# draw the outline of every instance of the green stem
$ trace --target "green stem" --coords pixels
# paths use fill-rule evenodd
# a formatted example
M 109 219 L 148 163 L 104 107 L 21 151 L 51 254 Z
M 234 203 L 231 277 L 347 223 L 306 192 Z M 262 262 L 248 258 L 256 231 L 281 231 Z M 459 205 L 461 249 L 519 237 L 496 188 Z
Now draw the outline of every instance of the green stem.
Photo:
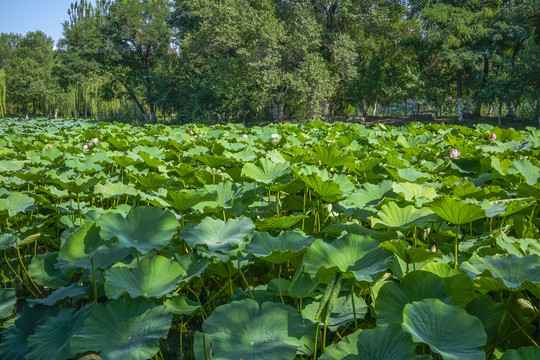
M 355 280 L 353 279 L 352 281 L 351 290 L 352 306 L 353 310 L 354 320 L 355 330 L 358 330 L 357 316 L 356 312 L 354 296 L 355 294 L 354 290 L 355 288 Z
M 458 225 L 457 230 L 456 236 L 455 239 L 455 259 L 454 268 L 457 269 L 458 265 L 458 242 L 460 231 L 460 225 Z
M 94 266 L 93 257 L 90 258 L 91 262 L 92 274 L 94 293 L 94 302 L 97 306 L 97 288 L 95 274 L 95 270 Z
M 280 277 L 282 269 L 282 264 L 280 264 L 279 267 L 278 275 L 277 279 L 278 283 L 278 289 L 280 298 L 282 303 L 284 304 L 284 300 L 282 295 L 281 284 L 281 279 Z

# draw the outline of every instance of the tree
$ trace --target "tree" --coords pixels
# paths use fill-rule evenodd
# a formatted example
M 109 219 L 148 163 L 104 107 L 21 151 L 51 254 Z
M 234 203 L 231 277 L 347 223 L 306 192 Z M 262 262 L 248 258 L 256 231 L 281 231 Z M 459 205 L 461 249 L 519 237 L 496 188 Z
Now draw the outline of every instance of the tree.
M 6 114 L 7 110 L 6 109 L 6 78 L 5 73 L 3 69 L 0 69 L 0 117 L 4 118 Z

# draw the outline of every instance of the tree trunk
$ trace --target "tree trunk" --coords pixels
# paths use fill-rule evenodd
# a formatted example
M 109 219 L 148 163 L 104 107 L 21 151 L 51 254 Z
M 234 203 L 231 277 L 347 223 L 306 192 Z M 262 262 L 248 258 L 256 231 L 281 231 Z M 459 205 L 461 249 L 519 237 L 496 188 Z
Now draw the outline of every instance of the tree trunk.
M 456 75 L 457 79 L 457 84 L 456 82 L 457 88 L 457 111 L 458 121 L 461 122 L 463 121 L 463 109 L 462 78 L 462 72 L 459 68 Z
M 367 102 L 364 98 L 363 103 L 362 114 L 364 118 L 367 116 L 368 108 Z
M 515 105 L 513 101 L 510 101 L 508 105 L 508 112 L 507 117 L 516 117 L 515 112 Z
M 375 99 L 374 105 L 373 109 L 372 116 L 376 116 L 377 111 L 378 99 Z
M 480 100 L 476 96 L 475 103 L 474 111 L 472 115 L 474 117 L 481 117 L 481 110 L 482 104 Z
M 468 86 L 466 89 L 466 113 L 467 115 L 471 115 L 471 100 L 470 90 Z
M 157 122 L 156 106 L 154 104 L 150 104 L 151 124 L 156 124 Z
M 494 116 L 493 115 L 493 110 L 494 106 L 493 102 L 490 102 L 489 104 L 487 116 L 490 117 Z
M 119 80 L 120 82 L 125 88 L 132 99 L 136 104 L 144 119 L 147 124 L 151 123 L 149 118 L 144 109 L 144 108 L 137 98 L 135 94 L 132 89 L 128 87 L 126 83 L 122 80 Z

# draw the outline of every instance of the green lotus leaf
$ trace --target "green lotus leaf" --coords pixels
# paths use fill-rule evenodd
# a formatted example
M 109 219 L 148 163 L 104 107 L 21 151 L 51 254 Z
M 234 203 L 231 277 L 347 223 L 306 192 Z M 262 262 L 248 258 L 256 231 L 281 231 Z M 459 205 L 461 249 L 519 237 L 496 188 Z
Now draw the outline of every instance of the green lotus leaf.
M 13 309 L 17 299 L 15 289 L 11 288 L 0 288 L 0 319 L 7 318 L 13 313 Z
M 379 247 L 379 242 L 372 238 L 364 236 L 349 234 L 335 240 L 330 244 L 320 239 L 315 240 L 304 256 L 305 271 L 313 277 L 319 278 L 325 282 L 336 272 L 340 272 L 344 274 L 344 278 L 349 278 L 353 277 L 358 281 L 373 281 L 379 273 L 388 270 L 388 264 L 395 258 L 390 251 Z
M 28 352 L 24 360 L 56 359 L 61 360 L 71 358 L 73 354 L 70 352 L 69 344 L 72 337 L 82 326 L 83 322 L 90 314 L 93 308 L 93 304 L 90 304 L 78 311 L 74 309 L 66 309 L 62 310 L 55 316 L 50 316 L 46 318 L 44 322 L 36 327 L 33 334 L 28 337 Z
M 194 248 L 203 245 L 208 249 L 209 253 L 220 252 L 224 254 L 228 252 L 236 246 L 246 242 L 246 237 L 251 236 L 254 228 L 252 220 L 246 216 L 239 219 L 229 219 L 225 222 L 221 220 L 206 217 L 196 226 L 183 232 L 183 237 L 190 247 Z
M 0 358 L 14 360 L 24 360 L 28 351 L 27 344 L 28 337 L 33 334 L 37 325 L 43 324 L 48 317 L 53 317 L 58 313 L 59 308 L 49 307 L 39 305 L 33 308 L 25 306 L 23 307 L 21 316 L 15 320 L 15 325 L 2 333 L 2 341 L 0 344 Z
M 133 252 L 132 248 L 128 248 L 116 243 L 104 245 L 100 235 L 98 227 L 92 222 L 85 222 L 82 226 L 73 232 L 62 244 L 59 253 L 59 257 L 73 265 L 87 269 L 91 269 L 93 264 L 95 269 L 106 269 L 116 262 L 121 260 Z
M 465 272 L 461 272 L 456 269 L 452 269 L 449 265 L 443 263 L 431 262 L 424 266 L 421 270 L 430 272 L 442 278 L 445 285 L 447 295 L 450 296 L 450 304 L 453 305 L 464 306 L 470 302 L 473 299 L 475 291 L 474 287 L 474 283 L 470 277 Z
M 75 354 L 90 351 L 99 353 L 100 357 L 110 360 L 145 360 L 154 356 L 159 350 L 159 342 L 161 338 L 166 337 L 170 329 L 172 321 L 172 314 L 163 306 L 156 306 L 151 299 L 141 299 L 122 298 L 108 302 L 106 306 L 100 304 L 96 305 L 92 313 L 84 321 L 82 329 L 72 337 L 70 344 L 71 352 Z
M 327 321 L 327 325 L 331 331 L 336 331 L 341 326 L 354 322 L 354 314 L 352 303 L 351 294 L 343 295 L 337 298 L 334 303 L 330 314 Z M 302 317 L 311 321 L 316 321 L 316 315 L 320 305 L 320 301 L 313 301 L 306 304 L 302 310 Z M 354 301 L 357 319 L 362 318 L 366 315 L 368 308 L 363 298 L 355 296 Z
M 540 168 L 532 164 L 529 160 L 525 159 L 521 159 L 519 160 L 514 160 L 511 165 L 508 169 L 508 173 L 512 174 L 516 174 L 524 178 L 527 184 L 532 186 L 540 182 Z
M 219 207 L 227 209 L 231 208 L 235 199 L 241 196 L 242 192 L 242 188 L 231 182 L 227 181 L 214 185 L 208 185 L 204 186 L 204 190 L 208 193 L 207 198 L 213 200 L 199 204 L 198 208 L 203 208 L 206 206 L 215 207 Z
M 273 183 L 274 180 L 288 172 L 290 169 L 290 164 L 286 162 L 284 163 L 275 163 L 265 158 L 261 158 L 258 162 L 259 166 L 254 163 L 247 163 L 243 166 L 242 170 L 241 175 L 247 177 L 256 181 L 257 182 L 269 185 Z
M 467 313 L 476 317 L 482 322 L 484 328 L 488 338 L 488 343 L 492 343 L 496 340 L 498 328 L 506 308 L 503 303 L 495 301 L 487 296 L 474 298 L 466 307 Z
M 346 166 L 355 162 L 355 157 L 351 155 L 339 150 L 334 144 L 325 144 L 321 145 L 317 144 L 313 146 L 313 151 L 315 158 L 319 160 L 323 165 L 330 167 Z
M 507 350 L 499 360 L 536 360 L 540 358 L 540 348 L 533 346 L 528 346 L 526 347 L 520 347 L 519 349 L 515 349 Z
M 505 257 L 493 257 L 491 256 L 481 257 L 475 254 L 467 262 L 462 263 L 461 267 L 479 278 L 491 278 L 496 280 L 490 284 L 496 288 L 511 290 L 509 289 L 519 290 L 523 290 L 531 286 L 531 284 L 540 284 L 540 256 L 535 254 L 526 255 L 520 258 L 514 255 L 509 255 Z M 490 275 L 484 273 L 488 271 Z M 481 283 L 488 285 L 487 283 Z
M 134 209 L 129 212 L 125 218 L 121 214 L 107 213 L 99 217 L 97 225 L 101 228 L 100 235 L 102 239 L 107 240 L 116 237 L 119 243 L 126 247 L 134 247 L 139 251 L 144 253 L 153 249 L 157 250 L 161 250 L 169 244 L 176 232 L 179 226 L 176 216 L 169 211 L 153 207 L 142 206 Z
M 72 300 L 76 300 L 89 293 L 90 289 L 87 285 L 81 285 L 74 283 L 66 287 L 61 287 L 55 290 L 47 297 L 43 299 L 33 300 L 27 299 L 28 306 L 34 306 L 35 304 L 39 304 L 49 306 L 55 305 L 58 301 L 63 300 L 66 298 L 71 298 Z
M 348 196 L 344 201 L 348 204 L 354 204 L 357 208 L 362 208 L 366 206 L 374 206 L 378 204 L 383 198 L 395 196 L 394 192 L 392 190 L 392 181 L 384 180 L 375 185 L 368 183 L 362 185 L 361 189 Z
M 457 225 L 461 225 L 486 217 L 485 210 L 480 207 L 479 205 L 467 203 L 462 200 L 455 199 L 448 195 L 436 199 L 432 202 L 425 205 L 445 220 Z
M 105 278 L 105 291 L 108 297 L 116 299 L 126 292 L 133 298 L 141 296 L 146 298 L 153 297 L 160 298 L 174 290 L 178 283 L 180 277 L 185 270 L 178 263 L 160 255 L 156 255 L 142 260 L 132 269 L 123 266 L 117 267 L 113 267 L 107 271 Z
M 314 239 L 310 236 L 306 236 L 304 233 L 295 231 L 284 231 L 279 236 L 273 237 L 267 233 L 255 233 L 250 243 L 249 242 L 244 250 L 245 253 L 253 255 L 275 264 L 281 264 L 288 261 L 298 253 L 301 250 L 310 246 Z
M 178 314 L 180 315 L 185 314 L 187 315 L 192 314 L 200 308 L 201 304 L 198 302 L 193 301 L 183 296 L 178 296 L 165 300 L 164 305 L 174 314 Z
M 278 218 L 268 218 L 256 221 L 255 224 L 258 230 L 265 231 L 276 229 L 286 229 L 292 227 L 303 219 L 309 217 L 305 215 L 298 215 L 296 216 L 282 216 Z
M 73 275 L 77 272 L 77 268 L 70 266 L 61 267 L 59 266 L 58 252 L 50 252 L 43 254 L 39 254 L 33 257 L 31 262 L 28 268 L 28 272 L 33 280 L 35 282 L 40 285 L 49 287 L 55 289 L 68 283 L 71 279 Z
M 300 178 L 306 185 L 312 189 L 325 201 L 331 203 L 341 200 L 343 197 L 343 193 L 338 184 L 333 180 L 324 180 L 318 175 L 314 173 L 308 175 L 301 175 Z
M 384 328 L 378 327 L 371 329 L 356 332 L 348 336 L 336 344 L 328 346 L 319 360 L 414 360 L 416 344 L 414 344 L 409 334 L 403 331 L 399 325 L 395 324 L 391 324 Z
M 194 348 L 196 352 L 195 359 L 200 360 L 205 359 L 205 353 L 214 360 L 236 360 L 240 359 L 265 360 L 294 360 L 298 348 L 302 343 L 298 340 L 305 334 L 305 327 L 299 313 L 293 308 L 285 304 L 266 302 L 260 305 L 252 299 L 245 299 L 240 301 L 235 301 L 229 304 L 217 307 L 203 324 L 203 333 L 196 333 Z
M 10 231 L 2 231 L 0 234 L 0 250 L 4 250 L 12 246 L 16 243 L 17 239 L 16 235 L 14 234 Z
M 182 274 L 182 281 L 189 281 L 192 277 L 197 276 L 203 274 L 205 270 L 210 263 L 208 259 L 204 258 L 193 252 L 189 253 L 181 256 L 177 254 L 175 256 L 176 260 L 186 272 Z
M 442 258 L 442 253 L 439 251 L 433 252 L 424 248 L 415 248 L 410 246 L 406 241 L 402 240 L 390 240 L 392 241 L 387 241 L 381 244 L 381 247 L 385 248 L 391 251 L 407 264 L 418 263 L 430 260 L 434 258 Z
M 409 182 L 398 182 L 396 183 L 392 183 L 392 189 L 396 194 L 400 194 L 405 200 L 410 201 L 415 201 L 416 205 L 420 206 L 424 203 L 428 201 L 432 201 L 438 195 L 436 191 L 433 187 Z
M 424 208 L 418 209 L 413 205 L 403 207 L 399 207 L 396 202 L 389 202 L 382 206 L 380 211 L 377 213 L 377 217 L 372 218 L 372 225 L 376 228 L 386 227 L 391 228 L 396 228 L 405 230 L 415 226 L 421 228 L 425 227 L 428 223 L 435 221 L 437 218 L 431 210 Z
M 428 344 L 433 352 L 441 355 L 444 360 L 485 360 L 486 355 L 482 348 L 486 343 L 487 337 L 480 319 L 468 314 L 463 308 L 446 304 L 438 299 L 425 299 L 405 306 L 403 313 L 403 329 L 412 335 L 413 341 Z
M 161 187 L 171 179 L 158 173 L 150 172 L 152 173 L 136 174 L 128 174 L 128 177 L 146 189 L 156 189 Z
M 399 284 L 391 282 L 385 283 L 380 289 L 375 304 L 375 309 L 377 316 L 377 325 L 387 324 L 391 322 L 396 322 L 401 323 L 403 320 L 403 310 L 407 304 L 417 301 L 429 298 L 434 298 L 449 301 L 443 280 L 435 274 L 423 271 L 414 271 L 405 275 Z
M 62 178 L 54 180 L 51 182 L 58 184 L 62 189 L 66 190 L 71 193 L 75 194 L 79 194 L 83 193 L 88 190 L 93 186 L 101 182 L 102 179 L 98 177 L 81 177 L 73 180 L 64 179 Z
M 37 206 L 35 203 L 34 199 L 22 193 L 18 192 L 11 192 L 9 196 L 4 199 L 0 199 L 0 212 L 5 211 L 7 212 L 9 217 L 15 217 L 18 213 L 22 213 L 35 210 Z
M 168 203 L 175 209 L 182 212 L 186 211 L 201 202 L 207 200 L 207 196 L 200 194 L 190 193 L 186 191 L 177 191 L 167 190 L 167 198 L 164 200 Z
M 105 198 L 117 198 L 123 195 L 133 196 L 137 195 L 137 191 L 131 186 L 123 184 L 119 182 L 114 183 L 110 182 L 106 182 L 105 184 L 99 184 L 95 185 L 94 189 L 94 193 L 100 194 Z

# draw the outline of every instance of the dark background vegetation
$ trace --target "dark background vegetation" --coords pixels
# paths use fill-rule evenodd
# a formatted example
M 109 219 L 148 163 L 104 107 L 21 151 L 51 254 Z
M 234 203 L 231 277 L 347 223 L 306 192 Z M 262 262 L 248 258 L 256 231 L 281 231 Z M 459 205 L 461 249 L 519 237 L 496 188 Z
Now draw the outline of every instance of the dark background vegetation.
M 540 2 L 536 0 L 512 1 L 375 1 L 353 0 L 332 1 L 312 0 L 153 0 L 95 1 L 93 5 L 84 0 L 71 4 L 69 21 L 64 24 L 63 38 L 56 44 L 40 30 L 25 35 L 0 33 L 0 116 L 28 116 L 33 114 L 68 117 L 91 117 L 96 119 L 154 123 L 158 118 L 175 123 L 196 122 L 210 123 L 234 121 L 252 122 L 290 120 L 294 121 L 325 120 L 345 116 L 406 116 L 422 110 L 433 110 L 439 116 L 453 116 L 459 121 L 465 118 L 495 115 L 540 120 Z

